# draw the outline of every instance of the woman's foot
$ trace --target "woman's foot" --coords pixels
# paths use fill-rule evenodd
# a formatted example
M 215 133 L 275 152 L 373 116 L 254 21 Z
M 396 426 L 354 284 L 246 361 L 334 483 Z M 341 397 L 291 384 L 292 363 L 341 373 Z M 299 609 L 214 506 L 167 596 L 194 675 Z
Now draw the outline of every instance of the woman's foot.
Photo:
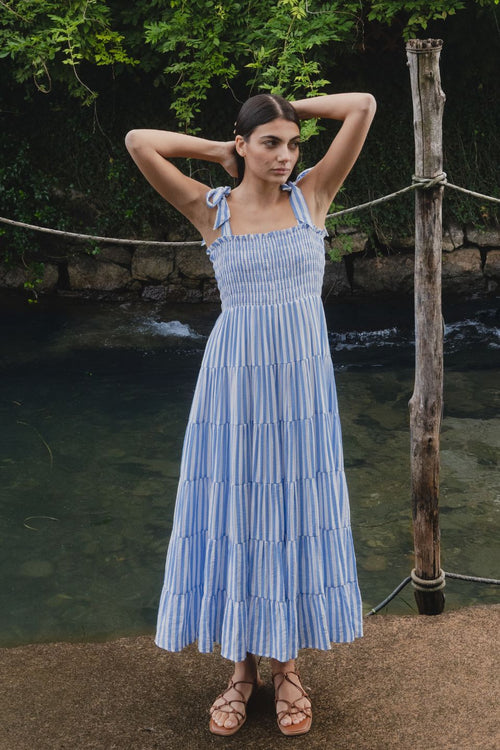
M 209 728 L 212 733 L 225 735 L 232 734 L 239 730 L 246 719 L 246 705 L 253 692 L 261 683 L 254 656 L 249 654 L 245 660 L 235 664 L 235 670 L 229 682 L 228 688 L 216 698 L 210 710 L 211 717 Z
M 306 692 L 303 688 L 293 660 L 283 663 L 272 660 L 272 670 L 278 726 L 285 735 L 298 734 L 303 734 L 309 731 L 312 721 L 312 707 Z

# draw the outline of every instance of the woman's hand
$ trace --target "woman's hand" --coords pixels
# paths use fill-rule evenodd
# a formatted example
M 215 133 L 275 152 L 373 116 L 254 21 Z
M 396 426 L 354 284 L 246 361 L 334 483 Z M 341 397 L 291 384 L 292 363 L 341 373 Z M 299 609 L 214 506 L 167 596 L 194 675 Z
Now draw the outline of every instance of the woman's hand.
M 231 177 L 235 178 L 238 176 L 238 172 L 236 156 L 235 143 L 234 141 L 222 142 L 220 145 L 222 154 L 220 160 L 220 164 Z

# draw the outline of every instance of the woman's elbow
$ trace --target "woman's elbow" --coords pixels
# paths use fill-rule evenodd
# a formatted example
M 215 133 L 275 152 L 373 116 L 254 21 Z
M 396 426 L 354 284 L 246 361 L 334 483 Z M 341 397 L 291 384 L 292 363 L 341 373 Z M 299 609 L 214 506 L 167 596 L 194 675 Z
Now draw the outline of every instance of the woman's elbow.
M 129 153 L 136 151 L 140 148 L 142 140 L 141 135 L 141 131 L 136 129 L 128 131 L 125 137 L 125 145 Z
M 362 101 L 360 104 L 362 110 L 368 114 L 372 116 L 375 114 L 377 107 L 377 103 L 375 98 L 372 94 L 368 93 L 364 93 Z

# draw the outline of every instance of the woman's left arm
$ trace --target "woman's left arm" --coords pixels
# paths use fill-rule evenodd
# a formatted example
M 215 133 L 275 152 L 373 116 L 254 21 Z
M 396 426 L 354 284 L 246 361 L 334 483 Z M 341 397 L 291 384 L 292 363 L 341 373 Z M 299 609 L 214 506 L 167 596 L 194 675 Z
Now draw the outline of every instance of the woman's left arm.
M 301 119 L 316 118 L 324 118 L 342 121 L 342 125 L 325 155 L 308 173 L 301 182 L 301 188 L 314 215 L 313 220 L 321 227 L 331 203 L 359 155 L 376 111 L 376 102 L 373 96 L 367 93 L 341 93 L 300 100 L 291 103 Z

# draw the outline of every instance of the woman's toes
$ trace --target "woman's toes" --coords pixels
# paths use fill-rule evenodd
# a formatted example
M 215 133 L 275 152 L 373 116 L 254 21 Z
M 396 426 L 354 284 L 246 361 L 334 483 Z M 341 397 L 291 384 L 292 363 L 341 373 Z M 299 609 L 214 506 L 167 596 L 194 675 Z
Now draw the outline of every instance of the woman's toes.
M 227 712 L 220 711 L 216 711 L 214 714 L 214 720 L 217 724 L 219 726 L 224 726 L 227 716 Z
M 212 717 L 215 723 L 220 727 L 232 728 L 237 723 L 234 715 L 226 711 L 221 710 L 219 711 L 213 711 Z

